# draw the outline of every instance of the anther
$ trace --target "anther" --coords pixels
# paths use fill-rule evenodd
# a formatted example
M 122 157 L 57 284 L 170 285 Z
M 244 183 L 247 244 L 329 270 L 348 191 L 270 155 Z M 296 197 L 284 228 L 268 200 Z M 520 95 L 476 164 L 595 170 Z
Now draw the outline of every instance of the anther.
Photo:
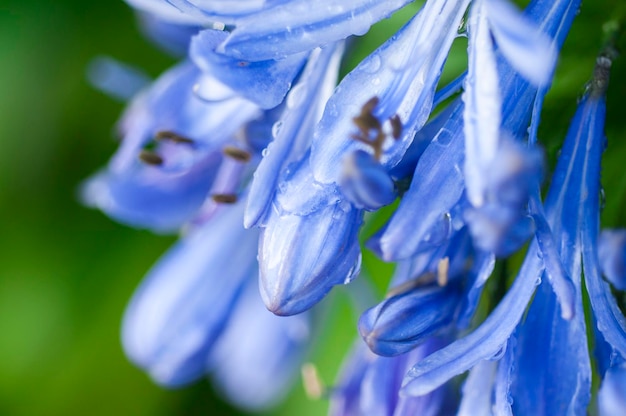
M 402 122 L 401 121 L 398 115 L 397 114 L 395 115 L 389 119 L 392 129 L 392 135 L 394 139 L 398 140 L 401 136 L 403 128 Z
M 449 258 L 444 256 L 439 262 L 437 268 L 437 282 L 440 287 L 446 286 L 448 282 L 449 262 Z
M 434 282 L 436 278 L 435 274 L 431 272 L 427 272 L 422 274 L 399 285 L 392 288 L 386 293 L 385 298 L 386 299 L 402 294 L 406 293 L 417 288 L 428 285 Z
M 193 144 L 194 142 L 193 140 L 183 136 L 177 134 L 171 131 L 160 131 L 155 134 L 155 139 L 160 141 L 165 140 L 180 144 Z
M 327 390 L 322 381 L 315 365 L 311 363 L 304 363 L 301 368 L 301 373 L 303 384 L 304 389 L 307 396 L 311 399 L 319 399 L 326 395 Z
M 225 146 L 223 149 L 223 153 L 227 156 L 237 161 L 245 163 L 249 162 L 251 158 L 251 154 L 245 150 L 232 146 Z
M 237 202 L 238 198 L 236 194 L 215 194 L 211 195 L 211 197 L 214 202 L 219 203 L 229 204 L 233 204 Z
M 142 150 L 139 155 L 139 159 L 143 162 L 149 165 L 152 165 L 157 166 L 162 165 L 164 161 L 162 157 L 156 153 L 148 150 Z

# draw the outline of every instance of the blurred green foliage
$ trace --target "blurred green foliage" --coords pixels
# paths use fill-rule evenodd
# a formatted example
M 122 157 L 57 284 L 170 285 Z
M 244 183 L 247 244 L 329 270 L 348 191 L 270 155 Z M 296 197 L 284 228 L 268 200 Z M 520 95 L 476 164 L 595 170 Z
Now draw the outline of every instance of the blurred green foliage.
M 0 283 L 0 415 L 105 415 L 238 414 L 216 397 L 207 381 L 175 392 L 160 389 L 124 358 L 119 342 L 119 322 L 127 300 L 145 272 L 174 239 L 120 226 L 100 213 L 81 207 L 77 195 L 80 182 L 104 164 L 117 147 L 111 131 L 123 106 L 93 89 L 86 83 L 85 70 L 91 59 L 103 54 L 140 67 L 154 77 L 174 62 L 139 36 L 131 10 L 120 0 L 102 2 L 78 0 L 14 0 L 0 6 Z M 554 87 L 546 101 L 539 135 L 552 164 L 603 40 L 602 24 L 611 19 L 623 20 L 626 15 L 622 0 L 586 1 L 561 56 Z M 626 226 L 626 175 L 622 172 L 626 155 L 626 119 L 623 115 L 623 101 L 626 96 L 626 58 L 615 62 L 609 96 L 607 131 L 609 146 L 605 156 L 603 182 L 607 192 L 603 221 L 610 226 Z M 356 335 L 355 316 L 350 307 L 347 288 L 338 288 L 327 302 L 330 309 L 325 320 L 329 324 L 320 332 L 312 358 L 328 383 L 334 379 L 340 360 Z M 357 60 L 389 36 L 411 14 L 406 12 L 378 25 L 358 47 L 352 60 Z M 321 415 L 325 413 L 325 401 L 309 402 L 299 385 L 288 402 L 271 414 Z M 392 269 L 369 254 L 365 257 L 366 276 L 381 293 Z M 462 42 L 447 71 L 456 74 L 464 63 Z M 365 234 L 374 233 L 376 225 L 369 225 Z M 622 36 L 619 44 L 626 50 Z

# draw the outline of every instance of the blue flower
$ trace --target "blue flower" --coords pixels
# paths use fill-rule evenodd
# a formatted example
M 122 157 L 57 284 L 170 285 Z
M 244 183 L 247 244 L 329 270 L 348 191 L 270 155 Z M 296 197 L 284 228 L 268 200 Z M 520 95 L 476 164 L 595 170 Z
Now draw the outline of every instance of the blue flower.
M 491 384 L 483 387 L 495 392 L 494 397 L 502 397 L 497 404 L 508 413 L 533 414 L 554 414 L 568 411 L 577 414 L 585 414 L 591 395 L 591 372 L 582 300 L 582 270 L 599 330 L 616 357 L 623 357 L 624 319 L 609 292 L 600 290 L 607 284 L 599 280 L 596 239 L 598 235 L 600 159 L 605 143 L 603 131 L 604 119 L 604 94 L 610 61 L 601 56 L 590 91 L 580 103 L 562 150 L 545 204 L 549 227 L 558 245 L 558 253 L 548 252 L 539 234 L 531 246 L 516 281 L 498 306 L 475 331 L 418 363 L 406 376 L 404 390 L 413 394 L 427 393 L 451 377 L 479 364 L 481 360 L 501 358 Z M 545 282 L 541 284 L 523 321 L 522 316 L 542 276 L 550 273 L 548 265 L 549 261 L 561 263 L 574 286 L 573 313 L 568 312 L 569 304 L 558 290 Z M 619 364 L 620 359 L 611 358 L 611 366 Z M 477 382 L 470 377 L 468 384 Z
M 390 220 L 367 244 L 384 261 L 398 261 L 386 298 L 363 313 L 357 326 L 364 342 L 355 347 L 331 396 L 331 414 L 445 414 L 539 414 L 584 413 L 591 399 L 591 371 L 582 288 L 587 288 L 596 331 L 602 386 L 599 392 L 599 407 L 608 413 L 622 405 L 614 391 L 625 386 L 626 322 L 603 275 L 618 289 L 624 288 L 624 235 L 605 231 L 598 242 L 600 157 L 604 148 L 603 119 L 610 58 L 601 56 L 592 81 L 568 132 L 544 205 L 540 185 L 547 171 L 536 137 L 543 99 L 552 79 L 556 59 L 581 0 L 533 0 L 523 14 L 505 0 L 430 0 L 397 32 L 337 83 L 348 37 L 365 33 L 370 26 L 411 2 L 407 0 L 241 0 L 127 0 L 139 10 L 147 32 L 169 50 L 187 50 L 188 57 L 135 96 L 119 125 L 123 142 L 108 166 L 84 185 L 84 200 L 122 222 L 160 232 L 185 231 L 176 246 L 154 267 L 131 301 L 124 319 L 123 344 L 130 359 L 165 386 L 179 386 L 210 373 L 225 396 L 247 409 L 268 407 L 286 392 L 311 338 L 310 310 L 336 285 L 348 284 L 359 275 L 361 264 L 360 230 L 367 214 L 401 199 Z M 485 321 L 468 332 L 497 259 L 515 252 L 533 236 L 515 282 Z M 439 79 L 454 39 L 468 37 L 468 70 L 443 88 Z M 449 379 L 470 370 L 459 397 Z

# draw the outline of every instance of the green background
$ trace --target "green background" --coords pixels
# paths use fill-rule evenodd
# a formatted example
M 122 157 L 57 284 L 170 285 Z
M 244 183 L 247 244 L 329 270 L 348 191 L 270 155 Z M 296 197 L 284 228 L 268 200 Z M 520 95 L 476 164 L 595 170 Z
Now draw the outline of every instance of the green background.
M 116 148 L 111 129 L 123 105 L 89 87 L 85 75 L 87 65 L 95 56 L 106 55 L 140 67 L 154 77 L 174 62 L 142 38 L 137 30 L 132 12 L 122 1 L 31 0 L 0 3 L 0 415 L 113 415 L 238 414 L 216 398 L 208 381 L 177 391 L 164 390 L 152 384 L 148 378 L 124 359 L 119 340 L 119 323 L 127 300 L 147 269 L 174 240 L 120 226 L 98 212 L 82 207 L 77 199 L 78 184 L 104 164 Z M 603 40 L 602 23 L 624 15 L 622 1 L 586 1 L 566 44 L 559 65 L 555 85 L 546 102 L 540 136 L 552 163 Z M 609 226 L 625 226 L 626 179 L 623 170 L 626 159 L 626 144 L 624 106 L 626 65 L 623 59 L 616 62 L 610 87 L 607 132 L 609 143 L 602 176 L 607 198 L 602 220 Z M 322 378 L 332 383 L 341 358 L 356 333 L 346 288 L 338 288 L 329 299 L 330 319 L 317 340 L 312 360 L 321 367 Z M 287 415 L 325 413 L 325 401 L 308 401 L 298 384 L 287 404 L 269 413 Z M 357 59 L 385 39 L 408 15 L 406 11 L 395 19 L 376 26 L 354 55 Z M 363 262 L 376 287 L 382 290 L 391 269 L 367 254 Z M 465 44 L 460 40 L 448 74 L 458 72 Z

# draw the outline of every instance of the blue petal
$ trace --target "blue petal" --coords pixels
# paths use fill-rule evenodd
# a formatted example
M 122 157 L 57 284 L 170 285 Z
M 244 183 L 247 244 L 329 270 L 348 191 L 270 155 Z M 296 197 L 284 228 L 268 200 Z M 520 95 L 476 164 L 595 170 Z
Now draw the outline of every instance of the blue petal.
M 311 161 L 316 180 L 325 183 L 337 183 L 341 175 L 342 161 L 346 155 L 358 149 L 372 151 L 371 147 L 352 137 L 358 131 L 353 119 L 363 111 L 363 107 L 374 97 L 379 97 L 379 103 L 372 110 L 372 116 L 378 119 L 384 127 L 388 119 L 397 116 L 402 124 L 402 130 L 396 140 L 388 137 L 382 147 L 381 162 L 387 170 L 398 164 L 411 143 L 414 133 L 425 124 L 431 111 L 436 85 L 448 51 L 456 35 L 456 31 L 447 29 L 456 26 L 461 19 L 469 0 L 454 0 L 443 5 L 435 2 L 427 2 L 422 11 L 394 36 L 364 60 L 344 78 L 329 101 L 316 131 L 312 148 Z
M 322 110 L 336 83 L 341 56 L 343 52 L 343 45 L 334 45 L 313 52 L 298 84 L 292 89 L 287 98 L 286 107 L 281 118 L 273 127 L 272 133 L 275 137 L 264 152 L 264 156 L 255 174 L 250 190 L 250 195 L 244 220 L 246 227 L 262 224 L 271 207 L 270 203 L 284 168 L 294 161 L 303 158 L 305 151 L 309 146 L 314 126 L 321 116 Z
M 546 219 L 543 207 L 538 200 L 538 193 L 531 198 L 531 209 L 536 226 L 536 236 L 546 271 L 547 276 L 559 301 L 561 308 L 561 316 L 565 319 L 570 319 L 574 316 L 575 306 L 575 290 L 572 281 L 561 260 L 554 236 Z
M 462 388 L 462 397 L 457 416 L 492 416 L 492 395 L 490 394 L 493 388 L 494 381 L 498 364 L 493 361 L 482 361 L 473 367 L 465 381 Z
M 275 7 L 267 7 L 255 13 L 237 20 L 236 27 L 222 49 L 223 52 L 238 59 L 257 61 L 282 58 L 288 55 L 310 50 L 316 47 L 346 38 L 351 35 L 363 35 L 373 23 L 387 17 L 393 12 L 411 1 L 409 0 L 393 0 L 381 2 L 376 0 L 354 0 L 349 2 L 333 0 L 317 0 L 312 8 L 309 0 L 292 0 L 287 2 L 279 2 Z
M 125 351 L 131 360 L 148 371 L 153 379 L 161 385 L 176 386 L 190 382 L 204 374 L 207 355 L 224 327 L 244 283 L 256 277 L 256 255 L 258 232 L 246 231 L 241 224 L 244 202 L 225 208 L 218 216 L 179 242 L 153 269 L 135 294 L 125 313 L 122 332 L 122 339 Z
M 275 107 L 281 103 L 291 86 L 294 79 L 299 73 L 307 58 L 307 54 L 303 53 L 290 56 L 280 60 L 269 60 L 254 62 L 243 61 L 219 53 L 215 50 L 228 36 L 227 32 L 216 30 L 205 30 L 193 37 L 189 51 L 190 57 L 201 70 L 210 74 L 239 95 L 253 101 L 262 108 L 267 109 Z
M 450 414 L 456 405 L 456 400 L 449 392 L 446 386 L 428 395 L 420 397 L 408 397 L 399 395 L 400 383 L 409 363 L 420 360 L 425 356 L 443 345 L 444 340 L 439 338 L 429 338 L 426 342 L 409 353 L 391 358 L 375 356 L 360 343 L 354 347 L 340 374 L 340 380 L 338 388 L 334 389 L 331 398 L 331 406 L 329 414 L 335 416 L 356 416 L 369 415 L 408 416 L 412 415 L 433 416 L 440 414 Z
M 89 64 L 87 72 L 87 76 L 92 86 L 105 93 L 116 98 L 124 101 L 129 99 L 149 84 L 150 78 L 142 71 L 132 66 L 123 63 L 109 57 L 95 57 Z
M 515 377 L 511 390 L 514 414 L 543 415 L 553 415 L 568 412 L 575 415 L 584 415 L 590 400 L 591 382 L 591 371 L 586 339 L 586 332 L 582 302 L 579 271 L 576 286 L 576 307 L 575 316 L 569 320 L 565 320 L 560 316 L 555 295 L 548 283 L 544 282 L 538 290 L 524 322 L 520 329 L 516 348 Z
M 210 24 L 211 20 L 198 9 L 186 2 L 186 0 L 124 0 L 133 7 L 142 11 L 153 15 L 157 18 L 165 22 L 182 25 L 203 25 Z M 182 3 L 187 3 L 187 7 L 181 7 Z
M 461 295 L 461 291 L 457 284 L 450 283 L 445 286 L 431 285 L 419 287 L 396 294 L 368 310 L 360 317 L 358 326 L 360 334 L 373 352 L 379 355 L 388 356 L 395 356 L 406 352 L 414 348 L 421 343 L 428 337 L 450 326 L 454 320 Z
M 341 202 L 325 206 L 304 216 L 287 213 L 281 215 L 275 212 L 270 217 L 261 235 L 259 250 L 261 284 L 261 295 L 268 309 L 279 315 L 293 315 L 308 309 L 321 300 L 334 285 L 347 283 L 357 275 L 360 269 L 360 250 L 357 238 L 357 234 L 362 222 L 362 211 L 355 209 L 345 202 Z
M 186 56 L 191 38 L 203 28 L 197 24 L 177 24 L 163 19 L 158 16 L 151 13 L 138 13 L 139 25 L 144 35 L 154 43 L 165 51 L 176 57 L 182 58 Z
M 555 65 L 558 53 L 557 47 L 549 36 L 542 32 L 540 26 L 516 10 L 514 6 L 505 0 L 485 0 L 490 24 L 494 39 L 500 51 L 517 72 L 536 86 L 546 85 L 550 82 Z
M 469 325 L 470 321 L 478 306 L 484 286 L 495 267 L 495 255 L 492 253 L 477 251 L 474 255 L 472 267 L 469 273 L 465 297 L 457 320 L 457 327 L 463 328 Z
M 377 358 L 359 339 L 352 348 L 348 356 L 344 361 L 340 370 L 337 384 L 331 391 L 329 410 L 329 416 L 361 416 L 360 405 L 361 385 L 371 362 Z
M 306 313 L 291 317 L 278 317 L 267 311 L 259 297 L 258 282 L 254 279 L 248 282 L 248 287 L 239 300 L 226 329 L 222 334 L 211 352 L 208 369 L 212 374 L 217 390 L 226 395 L 230 401 L 246 409 L 257 411 L 276 404 L 288 394 L 291 386 L 296 379 L 311 341 L 311 329 L 310 315 Z
M 457 105 L 455 111 L 422 155 L 415 171 L 410 188 L 404 195 L 399 206 L 380 239 L 380 247 L 385 261 L 408 258 L 422 250 L 441 244 L 450 235 L 450 213 L 463 194 L 463 178 L 460 167 L 463 155 L 463 137 L 461 121 L 462 105 Z
M 598 256 L 602 271 L 604 275 L 615 287 L 621 290 L 626 290 L 626 230 L 622 229 L 614 230 L 603 230 L 600 236 L 598 250 Z
M 371 154 L 361 150 L 358 150 L 353 153 L 346 156 L 344 160 L 344 171 L 339 184 L 344 195 L 355 207 L 372 211 L 384 206 L 392 203 L 396 197 L 395 185 L 393 181 L 382 165 L 375 160 Z
M 473 206 L 479 207 L 483 205 L 488 181 L 490 176 L 488 172 L 494 172 L 491 166 L 497 155 L 500 139 L 501 104 L 500 87 L 495 52 L 488 26 L 485 0 L 473 4 L 471 8 L 468 23 L 469 46 L 468 51 L 469 59 L 468 70 L 463 97 L 465 107 L 463 115 L 464 123 L 463 127 L 465 140 L 465 154 L 464 173 L 468 199 Z
M 147 228 L 159 232 L 174 232 L 196 214 L 207 197 L 222 157 L 221 152 L 216 151 L 207 154 L 189 169 L 183 172 L 167 172 L 156 167 L 142 165 L 139 161 L 131 168 L 119 173 L 113 170 L 106 171 L 96 175 L 83 185 L 82 194 L 83 200 L 86 204 L 99 208 L 118 221 L 136 227 Z
M 622 416 L 626 407 L 626 363 L 618 366 L 613 367 L 608 370 L 603 380 L 598 393 L 598 402 L 600 414 L 603 416 Z
M 463 373 L 481 361 L 494 358 L 501 352 L 511 334 L 520 320 L 533 293 L 543 271 L 541 262 L 537 256 L 537 247 L 534 243 L 530 249 L 517 278 L 503 299 L 483 323 L 471 333 L 429 356 L 415 365 L 408 373 L 403 382 L 403 390 L 410 395 L 422 395 L 432 391 L 454 376 Z

